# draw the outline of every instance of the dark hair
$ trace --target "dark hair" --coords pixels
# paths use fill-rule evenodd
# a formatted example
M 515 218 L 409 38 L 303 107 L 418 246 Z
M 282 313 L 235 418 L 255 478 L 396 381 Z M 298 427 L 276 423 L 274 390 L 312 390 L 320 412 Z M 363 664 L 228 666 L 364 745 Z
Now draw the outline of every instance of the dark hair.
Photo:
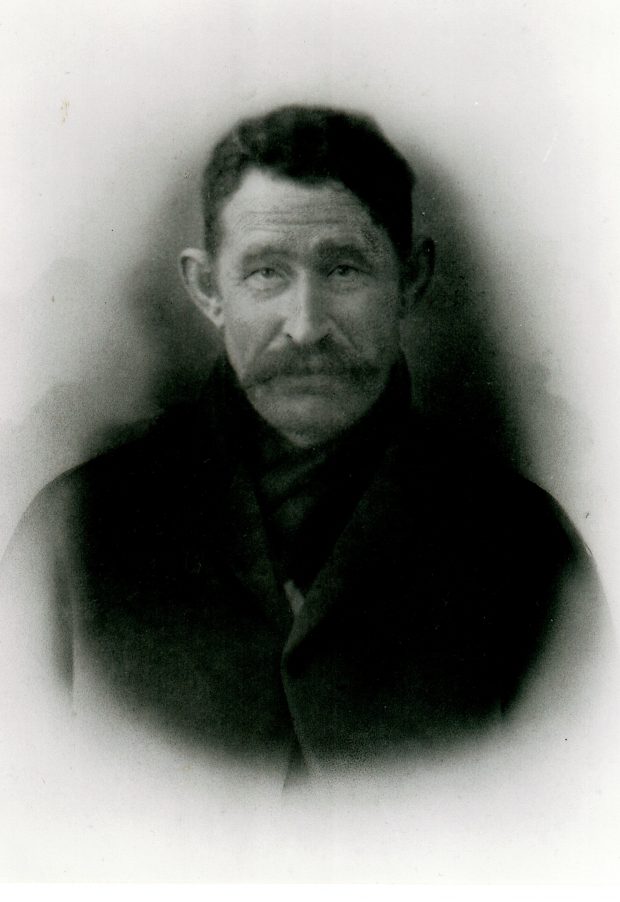
M 415 175 L 404 157 L 388 143 L 374 122 L 366 116 L 325 107 L 292 105 L 278 108 L 264 115 L 242 120 L 217 143 L 203 173 L 202 194 L 206 247 L 211 254 L 216 252 L 220 239 L 220 215 L 224 202 L 237 190 L 246 171 L 251 168 L 267 169 L 275 174 L 309 184 L 337 181 L 358 197 L 376 223 L 386 230 L 402 263 L 406 265 L 412 248 L 412 192 Z

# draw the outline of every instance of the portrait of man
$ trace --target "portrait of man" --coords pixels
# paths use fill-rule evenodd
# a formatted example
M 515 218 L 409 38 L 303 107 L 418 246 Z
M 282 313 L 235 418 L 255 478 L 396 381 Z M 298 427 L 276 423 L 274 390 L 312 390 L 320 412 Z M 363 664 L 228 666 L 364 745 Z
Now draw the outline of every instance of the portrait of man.
M 587 193 L 567 176 L 588 170 L 543 50 L 556 39 L 512 32 L 535 19 L 453 4 L 455 53 L 441 12 L 413 21 L 412 12 L 393 3 L 394 21 L 366 12 L 371 28 L 347 17 L 346 4 L 323 4 L 330 16 L 300 12 L 305 27 L 282 23 L 268 5 L 214 3 L 194 17 L 163 19 L 176 35 L 175 78 L 160 55 L 162 29 L 129 44 L 114 15 L 100 47 L 80 46 L 63 73 L 48 174 L 30 179 L 29 267 L 14 267 L 23 285 L 6 346 L 19 356 L 24 389 L 0 421 L 0 465 L 10 515 L 0 571 L 0 656 L 3 719 L 9 723 L 4 784 L 7 811 L 26 812 L 10 843 L 17 873 L 35 831 L 46 831 L 40 873 L 64 875 L 64 827 L 89 851 L 74 873 L 243 879 L 242 856 L 256 872 L 289 875 L 287 861 L 320 847 L 328 879 L 346 858 L 375 880 L 369 848 L 388 874 L 456 859 L 472 836 L 481 835 L 482 857 L 502 817 L 509 859 L 518 817 L 529 826 L 519 834 L 549 844 L 559 823 L 571 823 L 569 798 L 605 799 L 595 756 L 613 753 L 613 556 L 601 477 L 586 471 L 601 447 L 600 420 L 584 401 L 599 377 L 604 348 L 595 316 L 602 295 L 584 277 L 609 263 L 594 256 L 594 237 L 584 242 L 587 204 L 597 211 L 601 249 L 606 229 L 595 184 Z M 500 39 L 475 38 L 492 13 L 495 32 L 522 49 L 519 83 L 501 75 Z M 134 860 L 132 837 L 159 851 Z M 543 117 L 531 87 L 540 76 Z
M 164 728 L 246 760 L 278 760 L 285 781 L 294 773 L 318 774 L 332 766 L 366 764 L 385 755 L 433 754 L 492 727 L 513 709 L 554 628 L 579 604 L 581 623 L 596 616 L 596 579 L 585 547 L 552 498 L 466 438 L 415 410 L 399 330 L 433 276 L 433 243 L 412 233 L 413 169 L 367 116 L 327 107 L 290 105 L 238 122 L 215 146 L 202 179 L 206 245 L 181 252 L 181 273 L 190 296 L 221 336 L 223 350 L 198 402 L 171 409 L 137 438 L 61 477 L 35 502 L 51 532 L 58 658 L 78 710 L 101 684 L 131 711 L 159 720 Z M 586 630 L 573 642 L 588 647 Z

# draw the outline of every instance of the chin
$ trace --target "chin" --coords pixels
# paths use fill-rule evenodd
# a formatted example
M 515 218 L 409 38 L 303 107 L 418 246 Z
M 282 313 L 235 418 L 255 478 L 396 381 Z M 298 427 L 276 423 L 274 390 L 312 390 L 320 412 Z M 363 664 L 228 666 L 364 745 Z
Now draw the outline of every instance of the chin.
M 357 397 L 354 404 L 350 399 L 339 398 L 326 394 L 300 394 L 291 396 L 276 398 L 252 399 L 253 405 L 261 417 L 278 432 L 292 443 L 300 447 L 325 444 L 335 439 L 362 418 L 371 405 L 366 397 Z

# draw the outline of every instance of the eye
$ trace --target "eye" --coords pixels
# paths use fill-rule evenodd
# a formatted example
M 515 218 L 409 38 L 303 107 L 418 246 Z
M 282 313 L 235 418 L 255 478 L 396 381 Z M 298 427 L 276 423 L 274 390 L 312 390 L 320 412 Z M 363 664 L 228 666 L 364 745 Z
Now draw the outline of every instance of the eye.
M 243 277 L 248 285 L 257 290 L 275 289 L 282 282 L 284 275 L 280 270 L 270 266 L 262 266 L 251 270 Z
M 274 278 L 278 275 L 275 269 L 271 267 L 262 267 L 255 270 L 250 273 L 247 278 L 259 279 L 263 279 L 268 281 Z
M 332 269 L 330 275 L 332 275 L 341 278 L 349 278 L 359 273 L 359 270 L 355 267 L 347 263 L 339 264 Z

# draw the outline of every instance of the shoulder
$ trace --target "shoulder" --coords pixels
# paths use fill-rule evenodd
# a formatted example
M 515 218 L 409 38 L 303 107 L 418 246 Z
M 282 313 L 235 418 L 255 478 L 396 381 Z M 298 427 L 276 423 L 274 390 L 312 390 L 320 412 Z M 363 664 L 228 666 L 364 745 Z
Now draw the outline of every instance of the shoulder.
M 610 638 L 609 620 L 598 573 L 590 549 L 564 509 L 547 490 L 526 478 L 491 449 L 474 442 L 444 425 L 413 413 L 395 454 L 400 484 L 406 486 L 403 505 L 418 505 L 418 515 L 424 518 L 426 530 L 432 534 L 444 566 L 461 570 L 461 581 L 470 576 L 478 594 L 487 593 L 489 611 L 506 635 L 519 630 L 525 635 L 550 632 L 561 639 L 559 644 L 576 656 L 597 652 Z
M 577 547 L 585 547 L 566 513 L 549 492 L 526 477 L 490 444 L 479 441 L 443 421 L 412 410 L 392 451 L 394 469 L 403 488 L 426 492 L 429 507 L 441 508 L 453 518 L 494 529 L 503 528 L 516 533 L 523 528 L 533 535 L 538 531 L 565 537 L 565 541 Z
M 122 501 L 123 493 L 129 493 L 127 498 L 155 484 L 161 494 L 169 486 L 175 490 L 192 480 L 198 472 L 212 464 L 220 464 L 225 458 L 225 429 L 217 385 L 210 380 L 196 399 L 169 407 L 149 420 L 134 424 L 122 442 L 113 445 L 92 458 L 62 474 L 45 488 L 37 503 L 44 506 L 62 499 L 76 492 L 110 492 Z
M 117 537 L 121 541 L 123 532 L 141 529 L 155 530 L 172 508 L 178 509 L 196 498 L 196 486 L 208 487 L 207 494 L 212 498 L 223 478 L 223 463 L 226 457 L 217 385 L 211 379 L 196 398 L 189 402 L 177 404 L 148 420 L 133 424 L 125 433 L 124 440 L 54 478 L 36 496 L 22 516 L 5 554 L 6 559 L 14 559 L 20 548 L 39 549 L 37 556 L 48 561 L 60 559 L 80 537 Z

